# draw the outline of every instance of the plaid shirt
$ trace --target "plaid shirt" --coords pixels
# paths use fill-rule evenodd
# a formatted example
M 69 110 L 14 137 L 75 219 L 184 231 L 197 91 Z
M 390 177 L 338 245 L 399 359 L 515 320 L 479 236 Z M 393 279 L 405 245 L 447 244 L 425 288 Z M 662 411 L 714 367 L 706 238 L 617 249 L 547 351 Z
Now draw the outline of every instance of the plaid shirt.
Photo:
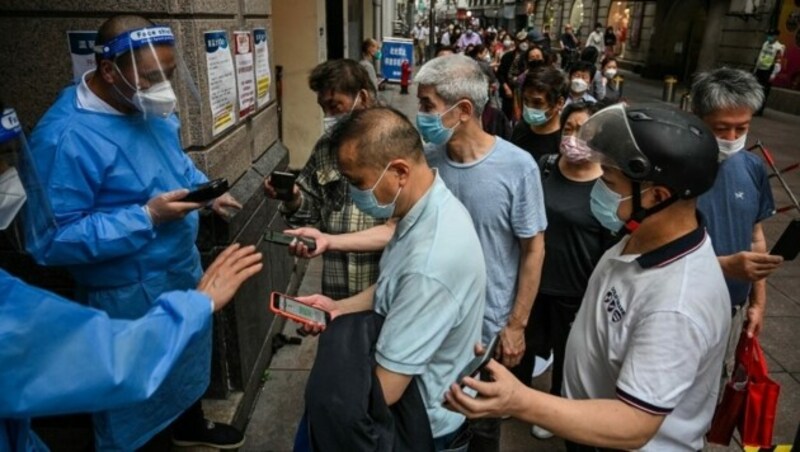
M 338 234 L 361 231 L 383 223 L 384 221 L 369 216 L 357 209 L 349 195 L 349 186 L 338 170 L 335 158 L 325 135 L 316 144 L 311 156 L 299 175 L 296 182 L 302 192 L 302 204 L 296 212 L 288 212 L 281 204 L 281 214 L 290 226 L 297 227 L 312 225 L 327 233 Z M 322 293 L 336 300 L 354 295 L 366 289 L 377 281 L 381 252 L 357 253 L 326 252 L 323 257 Z

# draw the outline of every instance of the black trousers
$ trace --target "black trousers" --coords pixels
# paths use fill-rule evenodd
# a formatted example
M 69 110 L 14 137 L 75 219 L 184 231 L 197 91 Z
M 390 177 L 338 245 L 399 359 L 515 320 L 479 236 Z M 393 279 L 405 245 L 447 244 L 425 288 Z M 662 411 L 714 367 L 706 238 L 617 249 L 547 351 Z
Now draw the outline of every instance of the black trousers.
M 764 101 L 759 109 L 756 114 L 759 115 L 763 114 L 764 108 L 765 108 L 770 91 L 771 87 L 770 77 L 773 71 L 773 68 L 765 70 L 756 70 L 754 75 L 761 86 L 762 86 L 764 94 Z
M 550 394 L 560 396 L 563 382 L 563 367 L 565 356 L 565 349 L 571 327 L 581 303 L 582 297 L 564 297 L 539 294 L 536 299 L 525 330 L 526 350 L 519 365 L 512 370 L 515 376 L 524 383 L 530 385 L 536 355 L 547 360 L 552 350 L 553 356 L 552 380 Z

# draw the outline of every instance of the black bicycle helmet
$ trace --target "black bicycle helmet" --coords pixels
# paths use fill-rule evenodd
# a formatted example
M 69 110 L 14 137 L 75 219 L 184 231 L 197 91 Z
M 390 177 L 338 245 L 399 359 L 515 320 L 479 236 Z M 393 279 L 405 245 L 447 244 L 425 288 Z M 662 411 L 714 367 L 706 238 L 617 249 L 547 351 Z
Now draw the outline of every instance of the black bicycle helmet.
M 710 189 L 717 175 L 719 149 L 712 131 L 696 116 L 673 108 L 657 106 L 626 107 L 622 104 L 615 104 L 596 113 L 582 127 L 578 137 L 586 142 L 593 151 L 603 155 L 605 163 L 618 168 L 630 179 L 640 182 L 648 181 L 668 188 L 682 200 L 696 197 Z
M 633 182 L 633 216 L 625 228 L 631 233 L 644 218 L 665 208 L 677 200 L 695 198 L 711 188 L 717 176 L 719 148 L 712 132 L 698 117 L 674 108 L 650 105 L 627 107 L 622 104 L 615 104 L 596 113 L 581 128 L 577 137 L 589 146 L 603 164 L 618 168 Z M 642 208 L 640 200 L 640 185 L 643 181 L 666 187 L 673 193 L 671 199 L 649 209 Z

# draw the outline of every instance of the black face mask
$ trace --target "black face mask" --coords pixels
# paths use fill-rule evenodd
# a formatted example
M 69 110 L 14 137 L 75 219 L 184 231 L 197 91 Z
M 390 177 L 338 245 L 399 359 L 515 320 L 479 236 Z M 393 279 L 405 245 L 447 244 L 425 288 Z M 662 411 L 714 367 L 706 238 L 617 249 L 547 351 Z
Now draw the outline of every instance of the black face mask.
M 541 67 L 545 67 L 545 62 L 542 60 L 533 60 L 527 62 L 527 70 L 532 71 Z

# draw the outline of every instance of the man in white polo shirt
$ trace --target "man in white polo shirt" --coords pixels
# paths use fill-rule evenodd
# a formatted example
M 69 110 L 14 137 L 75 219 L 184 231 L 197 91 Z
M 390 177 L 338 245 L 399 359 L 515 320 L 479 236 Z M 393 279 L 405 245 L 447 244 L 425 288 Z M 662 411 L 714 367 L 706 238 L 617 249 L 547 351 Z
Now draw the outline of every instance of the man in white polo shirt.
M 510 415 L 543 427 L 568 440 L 568 450 L 580 451 L 601 448 L 654 450 L 700 450 L 717 402 L 718 378 L 731 319 L 726 310 L 729 296 L 701 215 L 696 211 L 696 197 L 712 187 L 718 168 L 718 151 L 713 134 L 702 122 L 686 113 L 662 107 L 627 108 L 617 104 L 600 111 L 586 122 L 579 134 L 580 142 L 600 155 L 605 172 L 592 191 L 591 207 L 595 216 L 608 229 L 629 235 L 605 253 L 592 275 L 567 343 L 563 399 L 527 388 L 496 362 L 489 363 L 495 382 L 482 382 L 467 378 L 464 383 L 478 391 L 480 397 L 473 399 L 454 384 L 446 395 L 446 405 L 471 417 Z

